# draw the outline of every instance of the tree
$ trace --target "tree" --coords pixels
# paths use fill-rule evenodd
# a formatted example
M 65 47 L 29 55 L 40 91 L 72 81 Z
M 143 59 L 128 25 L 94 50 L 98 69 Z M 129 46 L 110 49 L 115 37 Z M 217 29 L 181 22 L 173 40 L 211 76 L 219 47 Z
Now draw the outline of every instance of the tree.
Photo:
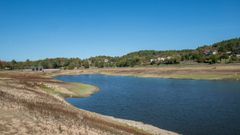
M 116 63 L 117 67 L 127 67 L 128 66 L 127 59 L 125 58 L 121 58 L 123 59 L 118 60 L 117 65 Z
M 212 64 L 213 64 L 217 63 L 219 59 L 216 55 L 212 55 L 209 59 L 209 63 Z
M 89 68 L 89 62 L 88 61 L 84 61 L 83 64 L 84 69 L 85 68 Z
M 0 60 L 0 69 L 3 69 L 5 65 L 5 62 L 4 62 Z
M 17 66 L 17 62 L 13 59 L 10 63 L 10 68 L 11 70 L 20 68 Z
M 220 56 L 221 61 L 223 59 L 228 59 L 230 57 L 226 54 L 224 54 Z

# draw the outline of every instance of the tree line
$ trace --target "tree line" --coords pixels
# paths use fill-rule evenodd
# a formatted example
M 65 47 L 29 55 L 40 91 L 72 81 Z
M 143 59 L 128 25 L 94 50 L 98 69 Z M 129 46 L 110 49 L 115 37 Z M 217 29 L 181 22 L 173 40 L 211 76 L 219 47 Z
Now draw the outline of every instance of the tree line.
M 179 50 L 158 51 L 154 50 L 143 50 L 135 52 L 130 53 L 120 57 L 103 56 L 99 56 L 93 57 L 87 59 L 73 58 L 48 58 L 46 59 L 33 61 L 29 60 L 23 61 L 18 61 L 20 62 L 14 60 L 10 61 L 0 61 L 0 69 L 12 70 L 17 69 L 29 69 L 35 67 L 41 67 L 45 69 L 74 69 L 96 67 L 96 68 L 113 67 L 124 67 L 147 66 L 155 66 L 165 64 L 193 63 L 207 63 L 211 64 L 218 63 L 236 63 L 240 62 L 240 38 L 236 38 L 227 40 L 212 44 L 213 45 L 204 45 L 195 49 Z

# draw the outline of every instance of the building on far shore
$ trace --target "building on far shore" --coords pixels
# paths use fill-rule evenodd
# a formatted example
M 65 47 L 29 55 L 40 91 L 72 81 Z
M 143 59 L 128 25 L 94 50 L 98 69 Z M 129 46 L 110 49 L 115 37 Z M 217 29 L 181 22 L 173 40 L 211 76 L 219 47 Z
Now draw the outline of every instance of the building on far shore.
M 32 71 L 36 72 L 40 71 L 44 72 L 44 68 L 41 66 L 34 66 L 30 69 L 32 69 Z
M 104 62 L 107 63 L 110 61 L 108 59 L 104 59 Z
M 212 55 L 214 55 L 218 54 L 218 53 L 215 49 L 212 53 Z

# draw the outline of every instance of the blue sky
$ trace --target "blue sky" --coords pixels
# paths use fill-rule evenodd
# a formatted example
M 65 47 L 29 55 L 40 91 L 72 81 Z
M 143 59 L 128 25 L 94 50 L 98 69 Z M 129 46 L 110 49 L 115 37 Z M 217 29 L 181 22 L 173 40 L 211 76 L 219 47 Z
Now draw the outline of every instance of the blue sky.
M 188 49 L 195 48 L 204 44 L 209 44 L 226 39 L 240 37 L 240 0 L 75 0 L 0 0 L 0 59 L 5 60 L 24 60 L 29 59 L 33 60 L 51 57 L 75 57 L 86 58 L 92 56 L 101 55 L 120 56 L 130 52 L 147 49 L 150 50 Z

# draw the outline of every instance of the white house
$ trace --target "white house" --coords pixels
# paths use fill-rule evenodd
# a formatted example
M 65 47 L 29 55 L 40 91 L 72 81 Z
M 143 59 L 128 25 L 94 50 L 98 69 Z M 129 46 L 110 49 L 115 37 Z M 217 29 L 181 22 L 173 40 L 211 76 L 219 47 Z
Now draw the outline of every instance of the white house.
M 110 61 L 108 59 L 104 59 L 104 62 L 107 63 Z
M 154 59 L 150 59 L 150 62 L 154 62 L 156 60 Z
M 225 53 L 227 54 L 231 54 L 233 52 L 229 51 L 227 52 Z
M 165 58 L 161 57 L 158 57 L 157 60 L 160 61 L 165 61 Z
M 219 52 L 216 51 L 213 51 L 212 54 L 215 55 Z
M 168 60 L 172 58 L 171 56 L 167 56 L 167 58 Z

